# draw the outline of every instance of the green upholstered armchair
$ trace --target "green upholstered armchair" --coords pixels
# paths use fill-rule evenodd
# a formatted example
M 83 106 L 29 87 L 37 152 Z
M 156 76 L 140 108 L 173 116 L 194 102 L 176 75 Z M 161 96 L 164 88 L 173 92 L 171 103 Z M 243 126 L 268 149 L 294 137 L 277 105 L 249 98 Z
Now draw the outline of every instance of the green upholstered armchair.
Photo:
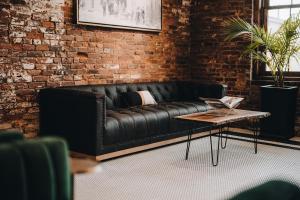
M 300 188 L 294 184 L 283 181 L 278 180 L 274 180 L 265 183 L 243 192 L 230 199 L 231 200 L 299 200 L 300 198 Z
M 57 138 L 44 138 L 29 140 L 22 140 L 23 136 L 15 132 L 6 133 L 0 132 L 0 198 L 4 200 L 72 200 L 72 184 L 67 145 L 64 140 Z

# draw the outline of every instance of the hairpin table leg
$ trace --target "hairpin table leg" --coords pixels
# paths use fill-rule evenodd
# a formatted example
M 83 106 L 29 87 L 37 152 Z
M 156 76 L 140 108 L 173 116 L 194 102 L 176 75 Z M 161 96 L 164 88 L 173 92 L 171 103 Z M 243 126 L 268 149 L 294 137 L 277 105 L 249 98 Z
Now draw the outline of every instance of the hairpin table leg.
M 189 153 L 190 145 L 192 134 L 193 131 L 191 130 L 189 130 L 188 135 L 187 145 L 186 152 L 186 156 L 185 158 L 187 161 Z
M 253 136 L 254 140 L 253 138 L 255 154 L 257 154 L 257 146 L 258 140 L 259 124 L 259 119 L 254 119 L 253 122 L 253 130 L 254 138 Z
M 220 145 L 221 135 L 222 129 L 220 126 L 218 134 L 218 143 L 216 157 L 216 161 L 214 158 L 213 146 L 212 141 L 212 130 L 210 130 L 210 134 L 209 132 L 210 138 L 211 152 L 211 156 L 212 164 L 213 166 L 217 166 L 218 165 L 219 157 Z
M 222 127 L 221 132 L 221 148 L 224 149 L 226 148 L 227 144 L 228 137 L 229 127 L 229 123 L 227 126 L 227 131 L 226 129 L 225 134 L 224 132 L 223 128 L 225 127 Z M 225 142 L 223 145 L 223 135 L 224 133 L 225 135 Z

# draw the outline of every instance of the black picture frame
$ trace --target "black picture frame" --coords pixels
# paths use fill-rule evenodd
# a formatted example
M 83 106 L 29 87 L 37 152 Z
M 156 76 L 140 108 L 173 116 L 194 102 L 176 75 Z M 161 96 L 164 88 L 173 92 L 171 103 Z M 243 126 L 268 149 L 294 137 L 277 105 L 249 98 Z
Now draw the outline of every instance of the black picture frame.
M 110 23 L 106 22 L 110 19 L 103 20 L 98 22 L 97 23 L 96 19 L 90 19 L 90 17 L 81 17 L 84 15 L 82 14 L 84 7 L 82 6 L 82 2 L 89 3 L 93 2 L 94 3 L 98 3 L 102 6 L 101 4 L 105 4 L 100 1 L 102 1 L 109 2 L 114 2 L 116 5 L 117 0 L 74 0 L 75 4 L 75 13 L 76 11 L 75 19 L 75 23 L 80 25 L 95 26 L 122 29 L 135 30 L 153 32 L 161 32 L 162 30 L 162 0 L 124 0 L 122 1 L 127 3 L 129 2 L 133 3 L 134 2 L 139 2 L 139 4 L 143 4 L 142 3 L 146 4 L 150 2 L 151 5 L 151 1 L 157 1 L 154 3 L 158 8 L 157 3 L 160 7 L 154 11 L 159 13 L 159 17 L 155 16 L 156 20 L 155 23 L 159 23 L 152 27 L 149 27 L 136 24 L 136 26 L 128 25 L 120 23 L 116 23 L 112 22 Z M 143 16 L 143 20 L 145 21 L 145 15 L 147 15 L 145 11 L 141 11 L 139 12 L 144 14 L 139 16 Z M 95 9 L 95 11 L 97 11 L 97 7 L 96 9 L 95 6 L 90 9 Z M 112 17 L 115 21 L 116 20 L 116 16 Z M 99 9 L 99 13 L 101 13 L 100 11 Z M 118 0 L 121 1 L 123 0 Z M 86 12 L 86 7 L 85 10 Z M 153 12 L 152 15 L 154 14 Z M 99 18 L 101 17 L 100 15 Z

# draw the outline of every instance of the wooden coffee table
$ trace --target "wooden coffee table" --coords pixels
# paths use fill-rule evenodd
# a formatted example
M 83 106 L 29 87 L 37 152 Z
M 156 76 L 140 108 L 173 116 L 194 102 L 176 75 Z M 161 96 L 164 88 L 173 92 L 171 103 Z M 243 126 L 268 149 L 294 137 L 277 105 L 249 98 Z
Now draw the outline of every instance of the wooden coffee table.
M 252 111 L 248 110 L 234 109 L 228 109 L 224 108 L 218 109 L 210 110 L 206 112 L 194 113 L 192 114 L 175 117 L 176 119 L 186 121 L 192 124 L 198 124 L 196 123 L 207 124 L 209 127 L 209 131 L 211 151 L 212 166 L 217 166 L 219 159 L 219 151 L 221 145 L 221 149 L 225 149 L 227 144 L 229 125 L 234 122 L 240 122 L 238 121 L 248 120 L 252 122 L 252 126 L 254 137 L 253 141 L 254 145 L 255 155 L 257 152 L 257 139 L 259 131 L 259 123 L 260 119 L 270 116 L 270 113 L 266 112 Z M 189 130 L 187 143 L 186 154 L 186 160 L 188 159 L 190 144 L 192 136 L 194 129 L 192 126 Z M 212 141 L 212 135 L 216 134 L 218 138 L 216 161 L 214 158 L 213 146 Z M 212 133 L 212 129 L 218 129 L 218 133 Z M 227 129 L 224 133 L 224 130 L 227 126 Z M 223 145 L 223 137 L 225 141 Z

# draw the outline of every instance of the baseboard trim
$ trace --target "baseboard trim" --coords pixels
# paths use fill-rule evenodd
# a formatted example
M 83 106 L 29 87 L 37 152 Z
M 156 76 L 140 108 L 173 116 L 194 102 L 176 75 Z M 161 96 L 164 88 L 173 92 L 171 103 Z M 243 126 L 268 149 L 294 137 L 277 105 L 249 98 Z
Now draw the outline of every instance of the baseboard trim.
M 136 153 L 166 146 L 179 143 L 184 142 L 187 140 L 187 136 L 183 136 L 176 138 L 162 141 L 149 144 L 141 146 L 131 148 L 114 152 L 96 156 L 80 153 L 72 151 L 70 153 L 71 157 L 80 158 L 85 158 L 95 160 L 100 162 L 101 161 L 109 160 L 114 158 L 121 157 L 127 155 Z M 205 137 L 209 135 L 209 131 L 206 131 L 202 132 L 196 133 L 192 135 L 192 139 L 196 139 Z M 217 133 L 217 129 L 213 130 L 212 129 L 212 133 Z

